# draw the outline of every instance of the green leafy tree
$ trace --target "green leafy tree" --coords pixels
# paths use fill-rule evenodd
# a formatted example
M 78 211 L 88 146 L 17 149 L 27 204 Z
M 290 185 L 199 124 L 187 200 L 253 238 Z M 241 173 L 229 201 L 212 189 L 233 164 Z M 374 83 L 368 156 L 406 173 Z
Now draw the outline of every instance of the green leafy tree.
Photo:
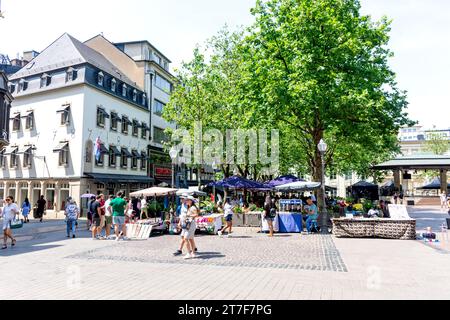
M 327 165 L 333 163 L 340 172 L 346 170 L 367 171 L 371 164 L 389 157 L 398 150 L 396 136 L 401 126 L 412 124 L 404 110 L 407 106 L 406 93 L 397 88 L 394 72 L 389 68 L 388 59 L 393 55 L 388 47 L 390 23 L 385 17 L 374 23 L 370 17 L 361 15 L 359 0 L 259 0 L 252 12 L 257 21 L 250 29 L 244 45 L 245 50 L 246 80 L 244 84 L 246 90 L 245 103 L 257 117 L 280 127 L 290 126 L 282 132 L 295 142 L 297 152 L 301 151 L 303 155 L 300 159 L 307 166 L 314 179 L 319 181 L 322 173 L 320 153 L 316 147 L 322 138 L 330 145 L 325 158 Z
M 425 143 L 424 150 L 432 153 L 436 155 L 442 155 L 449 151 L 450 149 L 450 142 L 447 138 L 447 137 L 442 134 L 435 132 L 434 132 L 427 134 L 427 135 Z

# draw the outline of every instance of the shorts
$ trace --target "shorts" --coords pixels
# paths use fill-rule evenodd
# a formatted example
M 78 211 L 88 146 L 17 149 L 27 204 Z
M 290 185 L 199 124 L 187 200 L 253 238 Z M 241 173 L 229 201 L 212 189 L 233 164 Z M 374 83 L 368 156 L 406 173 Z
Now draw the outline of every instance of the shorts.
M 233 218 L 233 216 L 231 215 L 229 215 L 225 217 L 225 221 L 228 222 L 232 222 Z
M 96 227 L 100 227 L 101 225 L 101 218 L 94 217 L 93 219 L 93 223 L 95 226 Z
M 192 222 L 189 230 L 187 229 L 182 229 L 181 236 L 183 238 L 187 240 L 194 239 L 196 229 L 196 225 L 195 222 Z
M 116 216 L 112 217 L 112 220 L 114 225 L 118 225 L 121 226 L 125 224 L 125 216 Z
M 4 216 L 3 219 L 3 231 L 10 229 L 11 229 L 11 224 L 14 219 L 14 217 L 10 217 Z
M 273 222 L 275 218 L 271 217 L 265 217 L 264 219 L 267 221 Z
M 112 217 L 113 216 L 105 216 L 105 224 L 108 225 L 112 225 L 113 220 Z

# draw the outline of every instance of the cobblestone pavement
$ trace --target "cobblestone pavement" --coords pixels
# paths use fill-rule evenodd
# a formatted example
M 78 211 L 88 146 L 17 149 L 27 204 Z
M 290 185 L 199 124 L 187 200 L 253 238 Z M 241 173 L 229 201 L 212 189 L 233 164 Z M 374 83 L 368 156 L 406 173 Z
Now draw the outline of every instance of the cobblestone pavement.
M 165 299 L 199 300 L 204 299 L 382 299 L 450 299 L 450 279 L 447 274 L 450 267 L 450 255 L 438 251 L 418 241 L 405 241 L 374 239 L 340 239 L 329 236 L 291 234 L 278 236 L 271 239 L 253 229 L 237 228 L 232 238 L 220 238 L 216 236 L 200 236 L 195 239 L 201 255 L 198 259 L 184 261 L 181 257 L 173 257 L 171 253 L 177 249 L 179 237 L 166 235 L 151 238 L 145 241 L 97 241 L 89 239 L 89 233 L 81 228 L 77 239 L 66 239 L 63 225 L 56 221 L 54 225 L 28 225 L 15 248 L 0 251 L 0 271 L 3 275 L 0 295 L 9 299 Z M 53 227 L 52 231 L 34 234 L 32 228 Z
M 110 246 L 88 251 L 68 257 L 74 259 L 93 259 L 117 261 L 127 261 L 149 263 L 156 263 L 223 266 L 228 267 L 245 267 L 326 271 L 347 272 L 346 267 L 335 246 L 331 236 L 311 235 L 279 235 L 273 238 L 269 238 L 263 234 L 258 234 L 256 229 L 252 229 L 251 233 L 241 230 L 230 238 L 219 238 L 215 236 L 201 236 L 197 238 L 199 253 L 196 259 L 185 260 L 181 257 L 175 258 L 172 254 L 179 245 L 180 239 L 176 236 L 165 236 L 155 237 L 148 241 L 131 241 L 123 243 L 116 243 Z

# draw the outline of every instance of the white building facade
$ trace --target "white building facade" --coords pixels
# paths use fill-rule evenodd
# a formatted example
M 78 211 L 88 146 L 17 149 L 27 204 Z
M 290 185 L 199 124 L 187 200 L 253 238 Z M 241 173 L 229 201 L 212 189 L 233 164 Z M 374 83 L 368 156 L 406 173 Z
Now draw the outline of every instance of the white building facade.
M 19 204 L 27 197 L 34 204 L 40 195 L 44 195 L 48 203 L 48 209 L 63 210 L 67 197 L 71 196 L 81 203 L 81 195 L 85 193 L 102 194 L 111 194 L 121 191 L 129 192 L 148 187 L 153 182 L 148 173 L 149 157 L 147 151 L 149 140 L 149 109 L 147 95 L 137 84 L 125 76 L 123 72 L 102 55 L 65 33 L 17 73 L 10 77 L 10 88 L 15 100 L 11 107 L 10 120 L 11 133 L 9 146 L 0 153 L 1 162 L 0 175 L 0 198 L 11 194 Z M 98 140 L 100 148 L 95 148 Z

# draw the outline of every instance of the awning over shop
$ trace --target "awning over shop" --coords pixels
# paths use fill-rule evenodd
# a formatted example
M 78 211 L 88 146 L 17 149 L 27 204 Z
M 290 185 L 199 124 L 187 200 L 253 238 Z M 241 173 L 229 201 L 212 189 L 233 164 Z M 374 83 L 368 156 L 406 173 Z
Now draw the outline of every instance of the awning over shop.
M 100 151 L 102 154 L 106 154 L 110 152 L 109 151 L 104 144 L 100 144 Z
M 145 176 L 122 175 L 109 174 L 89 173 L 84 174 L 89 178 L 101 183 L 152 183 L 155 179 Z
M 121 156 L 121 153 L 116 146 L 110 146 L 110 150 L 112 151 L 115 156 Z
M 100 113 L 106 118 L 110 118 L 110 116 L 104 109 L 100 108 L 98 110 L 99 114 Z
M 58 108 L 57 113 L 65 113 L 70 111 L 70 105 L 66 105 L 62 106 L 59 110 Z
M 147 131 L 151 131 L 150 130 L 149 126 L 145 123 L 142 123 L 141 128 Z
M 10 155 L 15 152 L 17 152 L 18 148 L 17 146 L 10 146 L 6 148 L 4 154 L 5 155 Z
M 28 118 L 28 117 L 33 115 L 34 111 L 28 111 L 24 113 L 21 117 L 22 118 Z
M 17 154 L 30 154 L 31 152 L 32 147 L 30 146 L 26 146 L 19 148 L 19 150 Z
M 68 147 L 69 143 L 70 142 L 62 142 L 58 144 L 53 150 L 53 152 L 59 152 L 63 150 Z
M 142 158 L 141 154 L 137 151 L 136 150 L 132 150 L 132 156 L 137 158 L 140 159 Z
M 130 158 L 132 157 L 132 155 L 128 150 L 127 148 L 121 148 L 122 153 L 127 157 Z

